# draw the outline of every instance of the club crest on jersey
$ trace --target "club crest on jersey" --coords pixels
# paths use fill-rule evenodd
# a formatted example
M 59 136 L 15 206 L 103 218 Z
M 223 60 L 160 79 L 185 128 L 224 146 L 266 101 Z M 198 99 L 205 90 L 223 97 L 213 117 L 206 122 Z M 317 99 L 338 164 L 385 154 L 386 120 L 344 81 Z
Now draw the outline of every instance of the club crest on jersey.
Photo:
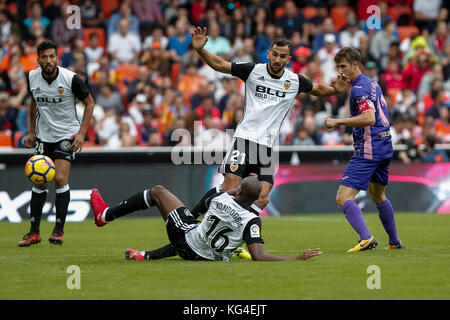
M 233 173 L 234 172 L 238 169 L 238 163 L 234 162 L 230 164 L 230 169 Z
M 62 151 L 68 151 L 70 148 L 71 144 L 69 140 L 64 140 L 60 143 L 60 147 Z
M 57 90 L 60 95 L 62 95 L 64 92 L 64 88 L 62 87 L 58 87 L 58 89 Z
M 287 80 L 285 80 L 284 83 L 284 87 L 287 91 L 289 89 L 291 85 L 291 81 Z

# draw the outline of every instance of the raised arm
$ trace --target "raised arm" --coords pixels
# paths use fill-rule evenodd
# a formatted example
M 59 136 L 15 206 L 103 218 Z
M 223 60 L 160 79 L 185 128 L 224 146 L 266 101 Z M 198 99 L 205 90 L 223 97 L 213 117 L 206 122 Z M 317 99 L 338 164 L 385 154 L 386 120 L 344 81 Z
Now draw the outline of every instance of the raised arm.
M 375 112 L 372 108 L 364 111 L 359 115 L 355 117 L 338 119 L 328 118 L 325 121 L 325 125 L 326 129 L 331 130 L 338 126 L 357 127 L 371 126 L 374 125 L 376 120 L 375 116 Z
M 205 26 L 202 31 L 201 27 L 197 27 L 191 32 L 192 38 L 192 45 L 199 55 L 203 61 L 216 71 L 223 73 L 231 74 L 231 62 L 227 61 L 216 55 L 209 52 L 203 48 L 208 41 L 207 30 Z
M 252 257 L 252 260 L 257 261 L 283 261 L 302 260 L 306 260 L 311 258 L 315 256 L 321 255 L 322 253 L 319 248 L 306 250 L 301 254 L 297 256 L 293 257 L 279 256 L 274 255 L 264 252 L 262 243 L 253 243 L 247 245 L 247 246 Z
M 311 91 L 308 92 L 309 94 L 320 97 L 326 97 L 343 93 L 346 89 L 348 84 L 348 82 L 344 75 L 338 75 L 338 77 L 335 81 L 331 86 L 325 84 L 313 83 L 313 87 Z

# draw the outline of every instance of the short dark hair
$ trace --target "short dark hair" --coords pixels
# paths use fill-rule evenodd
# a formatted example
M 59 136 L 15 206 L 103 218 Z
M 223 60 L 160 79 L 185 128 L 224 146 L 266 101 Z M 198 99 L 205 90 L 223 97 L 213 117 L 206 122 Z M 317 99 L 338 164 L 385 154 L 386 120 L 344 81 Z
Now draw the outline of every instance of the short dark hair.
M 45 40 L 39 44 L 37 48 L 37 52 L 38 56 L 44 51 L 48 49 L 55 49 L 55 53 L 57 50 L 57 46 L 53 41 L 49 40 Z
M 275 45 L 280 47 L 289 46 L 289 51 L 292 52 L 292 48 L 291 41 L 285 38 L 278 38 L 274 39 L 270 47 L 271 50 Z
M 360 53 L 356 49 L 349 47 L 345 47 L 341 49 L 340 49 L 335 56 L 334 59 L 335 62 L 338 63 L 344 59 L 351 64 L 356 61 L 357 63 L 358 61 L 358 66 L 361 62 L 361 57 Z
M 431 148 L 435 148 L 434 147 L 437 141 L 436 137 L 432 135 L 428 135 L 425 137 L 425 141 Z

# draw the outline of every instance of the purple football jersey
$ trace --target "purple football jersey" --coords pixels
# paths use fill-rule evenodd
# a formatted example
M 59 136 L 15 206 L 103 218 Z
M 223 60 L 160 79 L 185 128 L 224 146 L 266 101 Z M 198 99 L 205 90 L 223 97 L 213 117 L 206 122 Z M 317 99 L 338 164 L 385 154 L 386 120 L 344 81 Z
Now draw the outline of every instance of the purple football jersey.
M 375 123 L 373 126 L 357 127 L 353 127 L 353 138 L 355 151 L 355 155 L 367 159 L 379 160 L 392 157 L 393 150 L 390 133 L 389 116 L 388 107 L 380 87 L 376 81 L 362 74 L 361 74 L 354 79 L 350 97 L 350 116 L 353 117 L 360 115 L 364 110 L 373 109 L 375 112 Z

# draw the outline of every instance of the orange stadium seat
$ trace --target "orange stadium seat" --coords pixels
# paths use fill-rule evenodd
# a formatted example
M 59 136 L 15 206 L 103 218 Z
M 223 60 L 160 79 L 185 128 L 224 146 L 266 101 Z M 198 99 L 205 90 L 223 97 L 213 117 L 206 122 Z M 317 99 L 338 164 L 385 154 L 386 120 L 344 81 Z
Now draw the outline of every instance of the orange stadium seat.
M 90 35 L 95 33 L 98 34 L 99 38 L 99 45 L 105 49 L 106 49 L 106 39 L 105 30 L 102 28 L 83 28 L 83 40 L 85 44 L 86 47 L 90 45 L 89 39 Z
M 104 13 L 106 19 L 109 19 L 114 10 L 118 7 L 119 3 L 119 1 L 117 0 L 101 0 L 101 7 Z
M 138 73 L 138 65 L 132 64 L 120 64 L 117 68 L 116 72 L 120 80 L 123 80 L 130 81 L 136 78 Z
M 281 7 L 277 7 L 275 10 L 274 15 L 275 18 L 279 18 L 283 16 L 285 13 L 285 9 L 282 5 Z
M 10 131 L 8 130 L 4 131 L 0 131 L 0 147 L 11 147 L 13 146 L 12 135 Z
M 318 14 L 318 9 L 316 7 L 310 6 L 306 6 L 308 7 L 303 8 L 301 12 L 302 12 L 303 16 L 307 19 L 311 19 L 317 16 Z
M 388 15 L 392 17 L 394 19 L 392 20 L 398 21 L 398 20 L 401 15 L 408 15 L 411 22 L 411 20 L 413 13 L 411 8 L 407 6 L 393 6 L 388 9 Z
M 399 38 L 399 40 L 402 41 L 407 38 L 411 38 L 414 36 L 419 34 L 420 32 L 418 27 L 416 26 L 399 26 L 397 27 Z
M 331 18 L 332 18 L 335 25 L 336 31 L 339 31 L 347 25 L 347 20 L 346 16 L 347 12 L 353 10 L 353 8 L 349 6 L 340 6 L 338 7 L 332 7 L 330 13 Z

